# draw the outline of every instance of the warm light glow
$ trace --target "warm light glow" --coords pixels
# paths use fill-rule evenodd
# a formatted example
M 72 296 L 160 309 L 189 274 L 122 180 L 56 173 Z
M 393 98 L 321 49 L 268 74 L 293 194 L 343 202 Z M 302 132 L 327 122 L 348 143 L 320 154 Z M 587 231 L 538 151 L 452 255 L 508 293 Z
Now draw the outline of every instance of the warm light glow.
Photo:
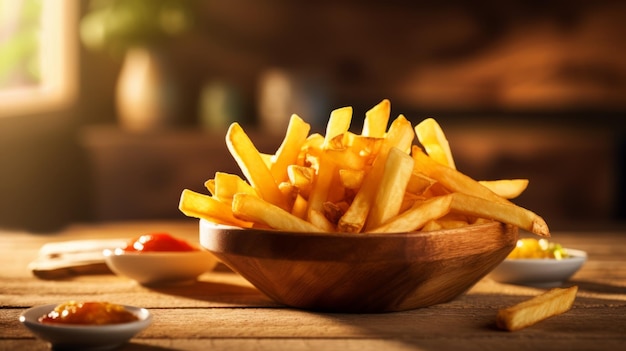
M 40 84 L 0 90 L 0 117 L 23 115 L 50 111 L 65 108 L 75 100 L 77 81 L 77 42 L 78 0 L 60 0 L 58 1 L 42 1 L 42 7 L 41 26 L 39 42 L 39 61 L 41 76 Z

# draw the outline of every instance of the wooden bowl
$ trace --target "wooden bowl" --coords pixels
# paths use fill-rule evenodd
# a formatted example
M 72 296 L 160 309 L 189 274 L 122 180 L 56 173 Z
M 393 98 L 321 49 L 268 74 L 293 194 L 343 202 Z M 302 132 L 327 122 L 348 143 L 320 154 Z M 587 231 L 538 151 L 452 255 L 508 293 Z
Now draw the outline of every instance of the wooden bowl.
M 447 302 L 462 294 L 499 264 L 515 246 L 518 236 L 518 228 L 497 222 L 441 231 L 388 234 L 344 234 L 336 233 L 318 234 L 235 228 L 217 225 L 200 219 L 200 244 L 233 270 L 241 275 L 267 296 L 279 303 L 296 308 L 318 311 L 360 313 L 403 311 Z

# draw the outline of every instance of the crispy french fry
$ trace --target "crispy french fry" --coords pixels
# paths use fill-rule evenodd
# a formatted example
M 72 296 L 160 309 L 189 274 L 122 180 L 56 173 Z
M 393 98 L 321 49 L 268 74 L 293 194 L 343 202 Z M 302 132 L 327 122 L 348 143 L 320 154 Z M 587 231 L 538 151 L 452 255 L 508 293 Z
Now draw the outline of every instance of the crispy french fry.
M 289 165 L 295 164 L 301 149 L 305 142 L 309 134 L 310 129 L 310 125 L 302 120 L 299 116 L 293 114 L 290 119 L 285 136 L 282 143 L 274 156 L 273 156 L 270 170 L 272 175 L 277 183 L 285 181 L 288 179 L 287 169 Z
M 309 213 L 309 222 L 321 230 L 325 232 L 336 232 L 335 227 L 321 211 L 314 210 Z
M 232 205 L 232 210 L 235 215 L 247 221 L 263 224 L 275 229 L 279 230 L 297 232 L 322 232 L 322 230 L 309 222 L 295 216 L 279 207 L 272 204 L 256 196 L 242 193 L 235 195 Z
M 308 204 L 307 200 L 301 195 L 299 193 L 296 197 L 296 198 L 292 207 L 291 214 L 292 214 L 297 217 L 302 219 L 306 219 Z
M 272 169 L 271 168 L 273 161 L 274 155 L 265 153 L 259 153 L 261 157 L 261 158 L 268 169 Z
M 255 189 L 237 175 L 221 172 L 216 172 L 214 180 L 214 197 L 221 201 L 230 205 L 232 201 L 233 196 L 238 193 L 246 193 L 259 196 Z
M 384 169 L 372 207 L 366 223 L 366 230 L 377 227 L 389 219 L 395 216 L 399 213 L 407 186 L 413 171 L 414 160 L 411 156 L 397 148 L 393 147 L 389 151 Z
M 365 171 L 363 170 L 343 169 L 339 169 L 339 176 L 344 188 L 353 189 L 359 189 L 362 183 Z
M 325 153 L 323 157 L 331 159 L 335 164 L 340 165 L 342 168 L 356 170 L 361 170 L 365 169 L 368 165 L 368 158 L 362 157 L 351 148 L 338 150 L 336 149 L 329 149 L 324 151 Z
M 363 136 L 367 136 L 379 138 L 383 137 L 387 128 L 388 122 L 390 115 L 390 110 L 391 108 L 389 99 L 384 99 L 379 103 L 366 112 L 366 114 L 363 126 L 362 133 Z
M 433 160 L 414 145 L 412 155 L 415 160 L 415 169 L 438 181 L 450 190 L 487 200 L 483 202 L 483 205 L 478 205 L 478 200 L 471 200 L 472 204 L 464 205 L 464 210 L 468 213 L 473 210 L 478 217 L 484 217 L 515 225 L 521 228 L 541 236 L 550 237 L 550 232 L 548 226 L 544 219 L 533 212 L 516 205 L 505 199 L 466 175 L 451 168 L 438 163 Z M 457 196 L 456 205 L 460 207 L 463 203 L 461 195 Z M 478 211 L 482 211 L 482 214 L 477 214 Z M 496 206 L 500 204 L 503 206 Z
M 577 285 L 566 288 L 554 288 L 534 297 L 510 307 L 499 310 L 496 317 L 496 323 L 499 328 L 510 331 L 516 331 L 533 325 L 548 318 L 564 313 L 571 309 L 575 299 L 578 289 Z
M 322 157 L 319 161 L 320 162 L 316 177 L 314 179 L 308 200 L 307 219 L 311 221 L 312 211 L 323 212 L 323 204 L 328 198 L 334 174 L 337 170 L 337 165 L 327 158 Z
M 443 229 L 442 223 L 441 225 L 440 222 L 436 220 L 429 220 L 420 230 L 426 232 L 439 230 Z
M 288 178 L 290 183 L 297 188 L 300 196 L 304 196 L 307 200 L 309 197 L 310 191 L 312 187 L 313 181 L 315 178 L 315 169 L 308 167 L 296 165 L 290 165 L 288 168 Z
M 439 197 L 431 198 L 423 202 L 416 203 L 414 206 L 376 228 L 367 231 L 373 233 L 397 233 L 417 231 L 430 221 L 441 217 L 450 212 L 452 198 L 451 194 Z
M 504 180 L 479 181 L 479 184 L 481 184 L 500 196 L 507 199 L 512 199 L 517 197 L 526 190 L 528 185 L 529 181 L 528 179 L 502 179 Z
M 429 156 L 438 162 L 451 168 L 456 169 L 455 163 L 450 148 L 449 143 L 445 135 L 437 121 L 432 118 L 427 118 L 415 126 L 415 131 L 419 141 L 426 151 Z
M 336 204 L 332 202 L 325 202 L 323 208 L 324 212 L 323 214 L 328 221 L 334 225 L 336 225 L 348 206 L 344 208 L 340 205 L 345 203 Z
M 287 209 L 288 205 L 286 200 L 278 187 L 278 185 L 256 147 L 238 123 L 233 123 L 229 128 L 226 135 L 226 143 L 229 150 L 245 176 L 250 183 L 263 199 L 283 209 Z
M 286 199 L 287 199 L 289 208 L 292 209 L 293 204 L 300 193 L 298 188 L 291 183 L 289 182 L 283 182 L 279 184 L 279 189 L 283 194 Z
M 324 143 L 325 137 L 318 133 L 316 133 L 309 136 L 305 142 L 300 152 L 296 165 L 304 166 L 313 168 L 317 170 L 317 160 L 322 152 L 322 147 Z
M 231 206 L 220 201 L 210 196 L 198 193 L 188 189 L 184 189 L 181 195 L 179 206 L 179 210 L 186 215 L 190 217 L 205 219 L 212 222 L 228 225 L 232 225 L 247 228 L 251 227 L 252 223 L 237 218 L 232 214 Z
M 451 194 L 452 198 L 451 209 L 468 215 L 490 219 L 513 225 L 538 235 L 546 237 L 551 236 L 546 222 L 542 218 L 531 211 L 511 203 L 507 203 L 495 202 L 474 196 L 458 192 Z
M 209 191 L 211 195 L 215 195 L 215 179 L 207 179 L 204 184 L 205 188 Z
M 425 197 L 420 195 L 416 195 L 409 192 L 405 192 L 400 211 L 401 212 L 403 212 L 414 206 L 416 203 L 420 203 L 425 201 L 427 198 Z
M 329 120 L 327 124 L 326 132 L 322 148 L 324 149 L 328 148 L 329 144 L 331 143 L 332 139 L 338 136 L 347 132 L 350 126 L 353 112 L 352 107 L 345 107 L 336 109 L 331 112 Z
M 499 203 L 509 203 L 511 202 L 499 196 L 487 188 L 468 176 L 454 169 L 437 162 L 423 152 L 419 147 L 414 145 L 412 151 L 412 156 L 415 161 L 415 171 L 422 173 L 440 183 L 451 191 L 464 193 Z
M 413 171 L 409 180 L 407 187 L 406 192 L 416 195 L 421 195 L 425 193 L 432 185 L 436 183 L 436 180 L 432 179 L 421 173 Z

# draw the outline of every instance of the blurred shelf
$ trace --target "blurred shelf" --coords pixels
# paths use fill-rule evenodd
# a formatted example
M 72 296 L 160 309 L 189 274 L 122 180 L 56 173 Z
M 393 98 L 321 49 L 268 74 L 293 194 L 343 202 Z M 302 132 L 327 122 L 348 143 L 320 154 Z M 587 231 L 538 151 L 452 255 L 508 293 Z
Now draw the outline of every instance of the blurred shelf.
M 186 188 L 201 192 L 208 193 L 203 185 L 206 180 L 213 177 L 216 171 L 241 174 L 239 168 L 227 149 L 225 142 L 225 131 L 207 131 L 199 129 L 166 130 L 143 133 L 135 133 L 122 130 L 114 126 L 93 126 L 81 130 L 80 141 L 86 152 L 91 170 L 93 201 L 93 216 L 95 220 L 114 220 L 168 218 L 181 218 L 185 217 L 177 210 L 181 191 Z M 281 140 L 256 131 L 246 131 L 261 152 L 274 153 Z

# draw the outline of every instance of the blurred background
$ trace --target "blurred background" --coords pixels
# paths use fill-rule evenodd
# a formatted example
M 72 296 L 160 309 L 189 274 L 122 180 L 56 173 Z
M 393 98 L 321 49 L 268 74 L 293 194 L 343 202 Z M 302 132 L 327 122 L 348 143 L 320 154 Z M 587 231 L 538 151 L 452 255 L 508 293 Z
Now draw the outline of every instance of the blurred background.
M 386 97 L 392 102 L 392 118 L 402 113 L 415 124 L 427 117 L 437 118 L 447 135 L 460 170 L 477 179 L 530 178 L 530 186 L 516 202 L 544 216 L 554 231 L 618 224 L 626 219 L 624 179 L 626 127 L 626 3 L 621 1 L 399 1 L 361 1 L 351 0 L 300 2 L 281 0 L 154 0 L 94 1 L 0 0 L 0 227 L 45 232 L 55 231 L 75 222 L 186 218 L 176 209 L 182 188 L 204 192 L 203 183 L 217 171 L 239 172 L 224 145 L 225 128 L 234 120 L 241 123 L 262 152 L 274 152 L 291 113 L 297 113 L 319 131 L 333 108 L 354 106 L 354 128 L 358 130 L 365 112 Z

